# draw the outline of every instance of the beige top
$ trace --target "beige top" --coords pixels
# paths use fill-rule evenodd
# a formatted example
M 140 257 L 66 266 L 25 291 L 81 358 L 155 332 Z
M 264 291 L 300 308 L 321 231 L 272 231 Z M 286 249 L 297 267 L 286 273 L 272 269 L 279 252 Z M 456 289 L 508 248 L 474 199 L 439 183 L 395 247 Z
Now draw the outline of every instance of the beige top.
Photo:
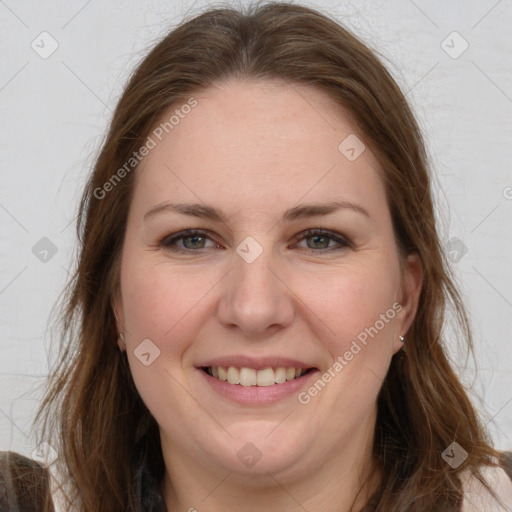
M 501 506 L 489 493 L 474 476 L 470 481 L 467 477 L 463 479 L 465 491 L 462 512 L 512 512 L 512 482 L 503 469 L 499 468 L 485 467 L 482 471 L 483 475 L 502 502 L 504 506 Z

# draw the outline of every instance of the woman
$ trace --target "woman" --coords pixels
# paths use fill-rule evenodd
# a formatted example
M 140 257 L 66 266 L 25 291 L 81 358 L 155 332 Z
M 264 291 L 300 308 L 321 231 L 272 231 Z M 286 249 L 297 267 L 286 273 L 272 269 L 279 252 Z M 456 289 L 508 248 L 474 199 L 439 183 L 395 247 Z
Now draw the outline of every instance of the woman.
M 438 239 L 423 140 L 403 94 L 371 51 L 337 23 L 310 8 L 276 2 L 242 12 L 216 8 L 182 24 L 155 47 L 135 71 L 119 102 L 106 140 L 82 199 L 78 223 L 81 251 L 77 270 L 66 295 L 62 315 L 66 347 L 39 415 L 60 457 L 52 467 L 53 499 L 63 511 L 216 511 L 220 510 L 409 511 L 511 510 L 505 501 L 511 485 L 464 389 L 448 362 L 442 332 L 445 308 L 452 304 L 460 324 L 460 338 L 472 348 L 469 324 Z

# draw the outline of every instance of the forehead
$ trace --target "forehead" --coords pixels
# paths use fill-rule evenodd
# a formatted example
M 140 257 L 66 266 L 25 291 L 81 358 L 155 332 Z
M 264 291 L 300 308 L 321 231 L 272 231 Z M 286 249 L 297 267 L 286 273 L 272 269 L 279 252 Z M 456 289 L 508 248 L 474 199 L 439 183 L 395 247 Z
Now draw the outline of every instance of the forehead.
M 346 140 L 363 144 L 363 138 L 347 112 L 326 94 L 310 86 L 277 81 L 228 81 L 190 96 L 197 102 L 193 108 L 183 108 L 187 104 L 195 104 L 186 99 L 165 112 L 158 125 L 167 128 L 159 137 L 152 136 L 156 143 L 137 170 L 136 188 L 134 197 L 135 207 L 173 199 L 200 201 L 215 204 L 221 200 L 238 208 L 253 208 L 265 210 L 296 203 L 302 198 L 308 201 L 327 199 L 361 199 L 366 195 L 366 203 L 376 203 L 379 195 L 385 195 L 379 175 L 379 163 L 367 146 L 357 159 L 352 160 L 339 148 Z

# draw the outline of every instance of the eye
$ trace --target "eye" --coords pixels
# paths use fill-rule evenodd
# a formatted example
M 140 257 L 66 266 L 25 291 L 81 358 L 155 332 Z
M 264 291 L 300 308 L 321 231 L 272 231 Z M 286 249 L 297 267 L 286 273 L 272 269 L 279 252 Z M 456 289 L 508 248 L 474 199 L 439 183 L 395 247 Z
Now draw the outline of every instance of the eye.
M 330 252 L 333 250 L 340 250 L 353 246 L 346 238 L 337 233 L 321 229 L 311 229 L 301 233 L 296 239 L 298 242 L 306 241 L 308 251 L 313 253 L 326 251 Z M 335 242 L 335 244 L 331 244 L 331 242 Z M 334 245 L 338 243 L 338 246 Z
M 185 252 L 196 251 L 213 247 L 221 248 L 219 247 L 221 246 L 212 240 L 204 230 L 189 230 L 183 231 L 170 236 L 166 236 L 159 241 L 158 245 L 166 249 L 178 252 Z M 205 245 L 208 240 L 214 245 L 207 246 Z
M 206 231 L 190 229 L 170 235 L 167 235 L 158 241 L 157 245 L 167 250 L 184 253 L 197 252 L 205 249 L 214 248 L 221 248 L 221 246 L 213 240 Z M 321 229 L 311 229 L 301 233 L 295 237 L 295 242 L 299 242 L 306 241 L 307 247 L 302 246 L 302 248 L 311 253 L 330 252 L 344 249 L 352 246 L 349 240 L 345 237 L 337 233 Z M 296 243 L 296 247 L 301 246 Z M 210 241 L 210 245 L 206 244 Z

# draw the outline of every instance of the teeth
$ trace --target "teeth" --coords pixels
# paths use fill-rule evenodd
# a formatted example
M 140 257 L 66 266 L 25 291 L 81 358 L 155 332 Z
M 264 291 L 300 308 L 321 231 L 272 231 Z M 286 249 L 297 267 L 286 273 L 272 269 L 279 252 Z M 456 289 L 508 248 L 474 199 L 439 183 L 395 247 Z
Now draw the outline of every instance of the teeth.
M 240 368 L 232 367 L 207 367 L 207 373 L 213 377 L 223 381 L 227 381 L 231 384 L 239 384 L 243 386 L 270 386 L 276 384 L 282 384 L 288 380 L 292 380 L 303 375 L 308 370 L 303 368 L 287 368 L 283 367 L 271 368 L 267 368 L 260 370 L 244 367 Z
M 267 386 L 274 385 L 275 383 L 275 371 L 271 368 L 265 368 L 267 369 L 259 370 L 257 373 L 257 385 L 260 386 Z
M 233 367 L 229 367 L 227 373 L 227 381 L 231 384 L 238 384 L 240 383 L 239 374 L 240 373 L 237 368 Z
M 282 367 L 275 369 L 275 382 L 281 384 L 279 383 L 284 383 L 286 380 L 286 369 Z M 298 369 L 296 370 L 299 372 L 299 376 L 302 372 L 302 369 Z
M 241 368 L 239 372 L 239 383 L 244 386 L 255 386 L 257 382 L 257 373 L 254 369 L 246 368 Z M 236 372 L 236 367 L 232 369 Z

